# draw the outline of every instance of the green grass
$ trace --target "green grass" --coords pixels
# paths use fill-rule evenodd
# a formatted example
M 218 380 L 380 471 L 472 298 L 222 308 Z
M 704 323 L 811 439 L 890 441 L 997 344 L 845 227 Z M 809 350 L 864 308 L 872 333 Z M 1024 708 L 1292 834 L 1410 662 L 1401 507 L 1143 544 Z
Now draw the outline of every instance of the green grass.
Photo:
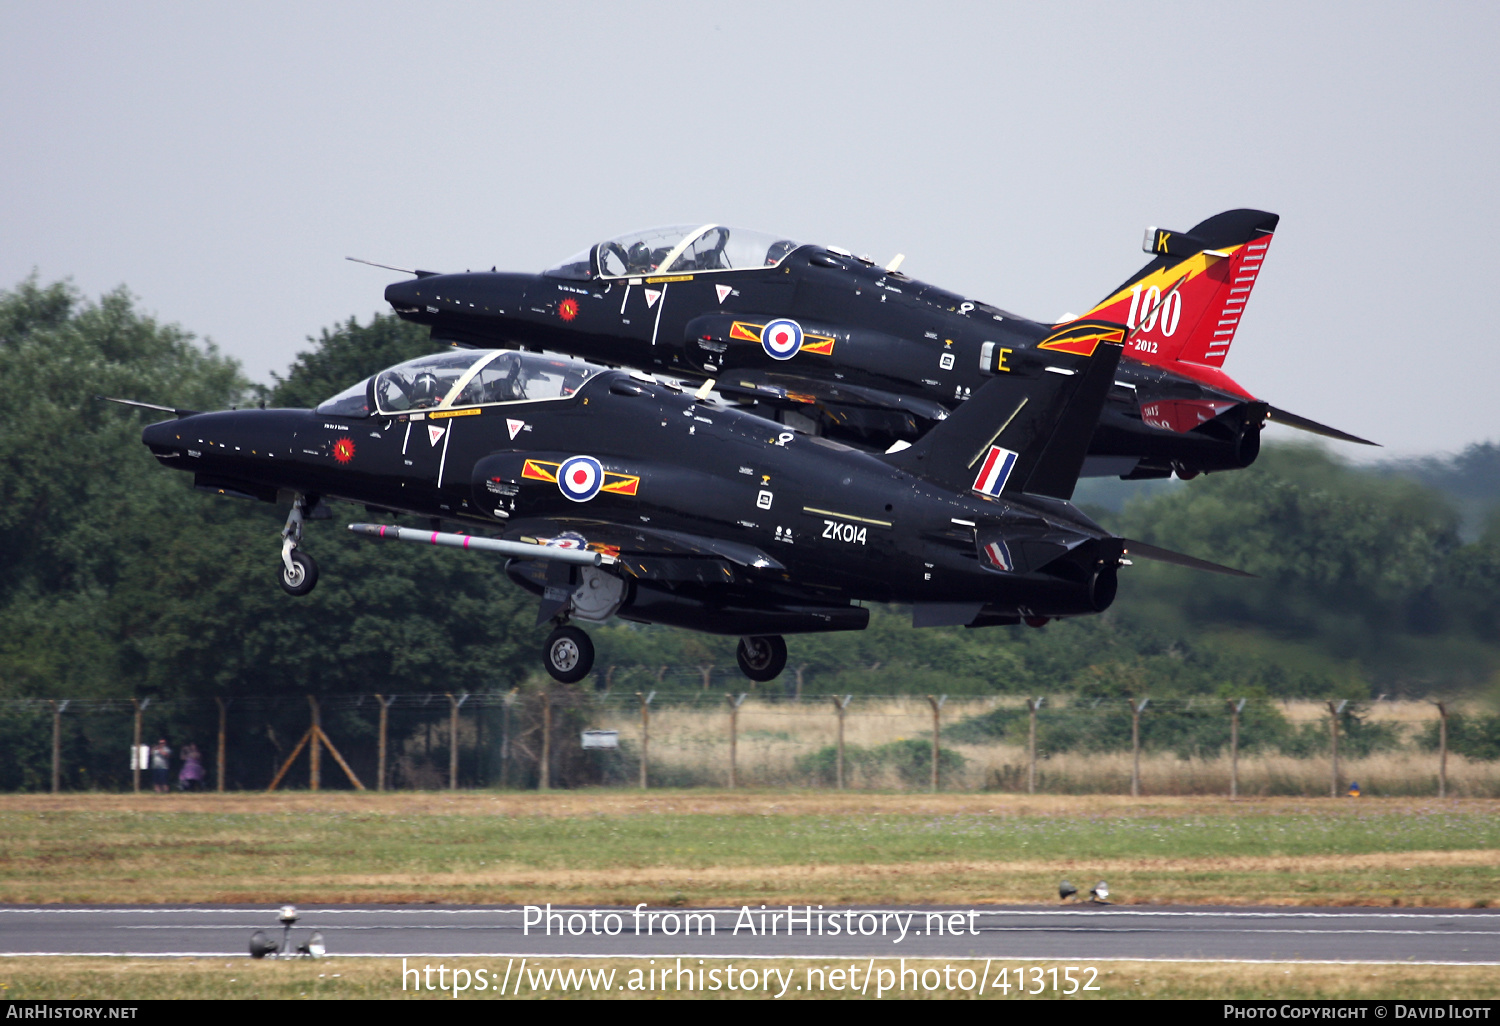
M 1488 905 L 1500 900 L 1500 818 L 1490 803 L 1385 800 L 1239 803 L 1186 799 L 1146 801 L 934 797 L 822 796 L 803 802 L 785 795 L 654 793 L 648 798 L 614 792 L 466 797 L 461 801 L 445 796 L 303 796 L 258 800 L 252 811 L 235 811 L 236 800 L 201 796 L 172 801 L 79 796 L 39 809 L 42 799 L 0 801 L 0 902 L 278 901 L 621 902 L 668 899 L 687 905 L 747 901 L 1047 901 L 1060 876 L 1106 875 L 1122 901 Z

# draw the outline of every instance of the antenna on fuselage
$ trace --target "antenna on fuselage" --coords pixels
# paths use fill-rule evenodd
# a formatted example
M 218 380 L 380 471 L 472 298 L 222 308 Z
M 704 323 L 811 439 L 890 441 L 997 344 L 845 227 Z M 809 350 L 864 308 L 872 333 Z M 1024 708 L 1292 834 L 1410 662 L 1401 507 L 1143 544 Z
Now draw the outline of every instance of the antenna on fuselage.
M 415 270 L 396 267 L 346 255 L 346 260 L 388 270 L 409 274 L 416 276 L 421 276 L 422 272 Z

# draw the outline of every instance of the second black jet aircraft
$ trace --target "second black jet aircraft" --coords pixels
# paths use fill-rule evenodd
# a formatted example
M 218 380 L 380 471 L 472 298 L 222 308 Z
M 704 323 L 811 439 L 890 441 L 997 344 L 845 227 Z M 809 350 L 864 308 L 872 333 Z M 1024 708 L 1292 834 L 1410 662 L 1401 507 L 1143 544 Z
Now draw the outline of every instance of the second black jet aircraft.
M 1222 367 L 1279 220 L 1275 214 L 1236 209 L 1211 217 L 1187 232 L 1149 229 L 1144 246 L 1153 259 L 1082 317 L 1055 324 L 1036 322 L 909 278 L 898 271 L 899 258 L 885 267 L 842 250 L 714 224 L 652 229 L 600 243 L 537 275 L 500 272 L 430 273 L 387 287 L 385 297 L 401 317 L 431 326 L 434 339 L 558 351 L 613 364 L 713 381 L 718 392 L 789 423 L 875 452 L 911 443 L 997 376 L 1031 379 L 1104 341 L 1124 345 L 1125 355 L 1092 439 L 1084 475 L 1142 479 L 1245 467 L 1257 457 L 1266 419 L 1348 441 L 1364 440 L 1270 406 L 1225 374 Z

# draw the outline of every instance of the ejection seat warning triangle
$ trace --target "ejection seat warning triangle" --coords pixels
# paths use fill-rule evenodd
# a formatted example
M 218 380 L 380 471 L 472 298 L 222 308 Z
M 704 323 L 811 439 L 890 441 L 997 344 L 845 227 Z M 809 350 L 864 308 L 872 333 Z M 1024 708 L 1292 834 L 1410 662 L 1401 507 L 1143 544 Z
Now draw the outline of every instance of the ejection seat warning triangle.
M 733 289 L 731 285 L 717 284 L 715 286 L 718 298 L 718 301 L 722 304 Z
M 661 295 L 661 290 L 644 289 L 644 294 L 648 305 L 648 309 L 652 308 Z
M 446 429 L 441 426 L 428 424 L 427 428 L 431 446 L 435 447 L 437 443 L 442 437 Z
M 513 441 L 525 425 L 524 420 L 512 419 L 507 418 L 506 422 L 510 438 Z

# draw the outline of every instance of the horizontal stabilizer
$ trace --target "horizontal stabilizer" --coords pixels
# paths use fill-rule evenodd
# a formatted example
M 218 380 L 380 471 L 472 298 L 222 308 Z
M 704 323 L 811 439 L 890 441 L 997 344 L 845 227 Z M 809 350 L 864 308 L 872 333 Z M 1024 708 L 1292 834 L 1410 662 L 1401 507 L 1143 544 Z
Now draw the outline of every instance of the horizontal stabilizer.
M 1237 577 L 1254 578 L 1258 576 L 1247 572 L 1140 542 L 1124 539 L 1125 555 L 1134 556 L 1188 568 Z
M 1299 416 L 1275 407 L 1269 407 L 1269 415 L 1272 422 L 1338 440 L 1379 447 L 1379 444 Z

